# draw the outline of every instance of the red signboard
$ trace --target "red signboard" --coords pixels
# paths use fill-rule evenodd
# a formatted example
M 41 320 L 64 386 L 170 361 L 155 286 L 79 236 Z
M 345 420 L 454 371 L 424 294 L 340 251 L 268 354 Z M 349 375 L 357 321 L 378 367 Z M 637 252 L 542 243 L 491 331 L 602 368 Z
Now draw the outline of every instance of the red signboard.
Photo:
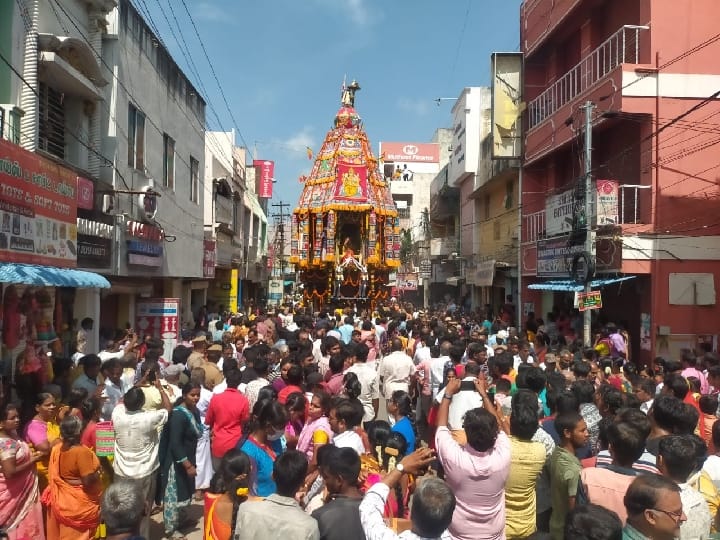
M 39 264 L 75 268 L 77 251 L 77 177 L 75 173 L 50 160 L 25 150 L 0 138 L 0 260 L 9 262 Z
M 81 177 L 77 177 L 77 205 L 79 209 L 93 210 L 94 184 L 91 180 Z
M 254 160 L 253 165 L 256 170 L 256 190 L 259 198 L 272 198 L 274 174 L 274 162 L 267 160 Z
M 203 272 L 203 278 L 215 278 L 216 256 L 216 245 L 215 241 L 209 240 L 204 240 Z
M 431 163 L 439 163 L 439 143 L 415 143 L 393 142 L 380 142 L 381 153 L 384 157 L 385 162 Z

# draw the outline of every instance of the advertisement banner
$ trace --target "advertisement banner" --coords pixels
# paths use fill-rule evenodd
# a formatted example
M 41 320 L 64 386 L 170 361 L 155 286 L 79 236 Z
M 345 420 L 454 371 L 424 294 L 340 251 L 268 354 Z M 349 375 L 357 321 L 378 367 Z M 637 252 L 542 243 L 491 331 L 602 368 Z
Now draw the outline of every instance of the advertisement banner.
M 607 225 L 613 225 L 618 224 L 619 182 L 612 180 L 606 180 L 596 179 L 597 198 L 596 215 L 597 220 L 596 222 L 598 226 Z
M 416 291 L 418 288 L 418 277 L 417 273 L 397 273 L 397 289 L 403 291 Z
M 493 283 L 495 272 L 495 266 L 496 262 L 495 259 L 476 264 L 475 277 L 474 283 L 477 286 L 491 287 Z
M 416 143 L 394 142 L 380 142 L 380 155 L 384 157 L 384 162 L 429 163 L 439 163 L 440 159 L 440 151 L 438 143 Z
M 215 278 L 216 256 L 216 248 L 215 241 L 209 240 L 204 240 L 203 245 L 203 278 Z
M 492 158 L 496 159 L 519 158 L 521 154 L 521 116 L 525 106 L 522 97 L 522 83 L 523 53 L 493 53 L 491 57 L 492 74 L 491 87 L 492 99 L 491 97 L 492 125 L 493 133 Z
M 274 161 L 264 160 L 254 160 L 253 165 L 256 169 L 256 191 L 259 198 L 272 198 L 273 192 L 274 168 Z
M 575 254 L 583 252 L 585 248 L 583 244 L 568 246 L 566 237 L 537 241 L 537 267 L 536 276 L 541 277 L 555 277 L 570 278 L 572 259 Z M 622 266 L 622 241 L 609 238 L 599 238 L 596 242 L 595 270 L 597 274 L 619 272 Z
M 230 290 L 229 295 L 228 310 L 233 313 L 237 313 L 238 309 L 238 298 L 239 276 L 239 269 L 232 269 L 230 273 Z
M 334 200 L 354 203 L 364 203 L 368 201 L 368 191 L 367 166 L 357 166 L 343 163 L 339 163 L 337 167 L 337 176 L 340 180 L 335 182 L 335 187 Z
M 558 194 L 548 196 L 546 199 L 545 210 L 545 228 L 546 236 L 554 236 L 566 233 L 572 231 L 573 219 L 576 207 L 580 202 L 575 200 L 575 191 L 571 189 Z
M 5 140 L 0 139 L 0 259 L 8 262 L 38 264 L 65 267 L 76 267 L 77 251 L 77 176 L 74 172 L 36 154 L 27 151 Z
M 268 303 L 272 305 L 279 305 L 282 303 L 283 295 L 283 283 L 282 279 L 270 279 L 268 283 Z
M 171 358 L 174 349 L 177 345 L 180 332 L 180 299 L 174 298 L 157 298 L 153 299 L 138 299 L 136 303 L 136 321 L 135 328 L 139 336 L 150 336 L 161 339 L 164 344 L 164 352 L 162 356 L 167 359 Z

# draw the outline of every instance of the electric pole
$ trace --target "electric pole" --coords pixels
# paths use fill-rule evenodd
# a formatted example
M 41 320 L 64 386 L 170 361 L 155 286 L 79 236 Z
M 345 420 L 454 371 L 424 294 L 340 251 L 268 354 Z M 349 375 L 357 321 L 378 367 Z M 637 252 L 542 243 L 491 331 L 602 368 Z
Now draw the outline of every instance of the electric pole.
M 593 230 L 593 224 L 595 220 L 594 207 L 594 196 L 595 192 L 593 184 L 592 173 L 592 113 L 595 108 L 595 104 L 588 100 L 583 107 L 585 115 L 585 148 L 584 165 L 585 199 L 584 203 L 586 236 L 584 249 L 588 258 L 585 263 L 588 271 L 584 291 L 586 295 L 591 291 L 590 276 L 589 271 L 595 258 L 595 234 Z M 592 318 L 592 310 L 586 309 L 583 313 L 584 315 L 583 326 L 583 340 L 586 347 L 592 346 L 591 324 Z
M 276 250 L 275 257 L 278 258 L 278 247 L 279 249 L 280 273 L 284 282 L 285 266 L 285 218 L 289 216 L 285 211 L 290 205 L 281 201 L 282 202 L 271 204 L 272 208 L 279 208 L 278 212 L 272 214 L 272 216 L 276 221 Z

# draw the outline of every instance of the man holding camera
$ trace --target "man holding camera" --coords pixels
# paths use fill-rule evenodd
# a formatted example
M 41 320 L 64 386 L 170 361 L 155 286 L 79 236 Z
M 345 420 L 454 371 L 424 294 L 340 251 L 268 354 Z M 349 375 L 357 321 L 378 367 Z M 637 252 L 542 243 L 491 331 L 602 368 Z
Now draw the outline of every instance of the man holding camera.
M 474 381 L 479 377 L 481 370 L 481 366 L 474 362 L 469 362 L 465 367 L 465 376 L 460 383 L 460 390 L 450 396 L 447 393 L 447 387 L 443 388 L 437 395 L 436 400 L 439 404 L 443 404 L 443 399 L 447 397 L 450 401 L 449 410 L 448 426 L 451 431 L 463 429 L 463 419 L 467 411 L 478 408 L 483 407 L 483 398 L 476 390 Z

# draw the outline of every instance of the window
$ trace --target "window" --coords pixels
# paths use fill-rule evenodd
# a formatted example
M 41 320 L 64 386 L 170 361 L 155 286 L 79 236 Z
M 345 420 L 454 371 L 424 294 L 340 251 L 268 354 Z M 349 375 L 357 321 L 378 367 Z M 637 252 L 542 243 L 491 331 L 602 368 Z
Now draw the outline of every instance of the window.
M 167 134 L 163 134 L 163 178 L 164 186 L 174 190 L 175 155 L 175 141 Z
M 57 91 L 43 83 L 39 84 L 39 148 L 62 159 L 65 159 L 65 113 L 63 103 L 63 94 Z
M 145 115 L 133 105 L 129 103 L 128 114 L 128 165 L 139 170 L 144 170 L 145 166 L 144 160 L 145 140 Z
M 506 185 L 505 206 L 505 210 L 513 208 L 513 197 L 514 185 L 512 181 L 508 181 Z
M 499 241 L 500 239 L 501 234 L 500 220 L 498 219 L 493 222 L 493 237 L 495 241 Z
M 401 219 L 408 219 L 411 217 L 410 214 L 410 208 L 406 207 L 402 208 L 398 207 L 398 217 Z
M 486 220 L 490 219 L 490 195 L 486 195 L 484 198 L 484 219 Z
M 239 198 L 236 193 L 233 197 L 232 202 L 232 229 L 235 234 L 239 234 L 240 230 L 240 208 L 241 202 Z
M 199 161 L 191 156 L 190 159 L 190 200 L 195 203 L 199 203 L 199 192 L 200 188 L 199 171 Z

